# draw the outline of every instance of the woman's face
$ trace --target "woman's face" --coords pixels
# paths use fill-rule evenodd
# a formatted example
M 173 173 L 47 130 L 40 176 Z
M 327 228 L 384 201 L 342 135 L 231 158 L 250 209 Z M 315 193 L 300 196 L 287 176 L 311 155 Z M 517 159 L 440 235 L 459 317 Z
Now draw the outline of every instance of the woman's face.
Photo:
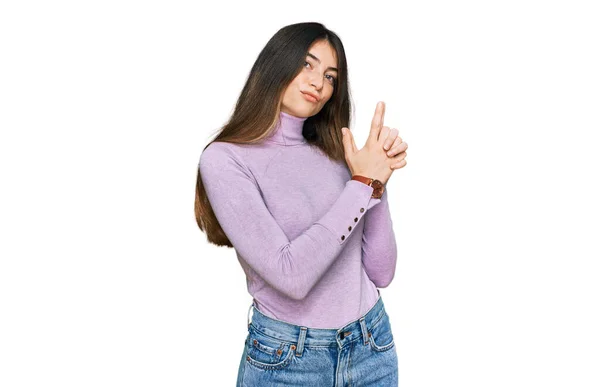
M 309 117 L 317 114 L 333 94 L 335 78 L 337 78 L 337 58 L 334 49 L 325 41 L 318 41 L 311 46 L 306 57 L 303 69 L 288 86 L 284 93 L 283 100 L 281 106 L 281 111 L 299 117 Z M 316 101 L 307 96 L 309 93 L 317 97 Z

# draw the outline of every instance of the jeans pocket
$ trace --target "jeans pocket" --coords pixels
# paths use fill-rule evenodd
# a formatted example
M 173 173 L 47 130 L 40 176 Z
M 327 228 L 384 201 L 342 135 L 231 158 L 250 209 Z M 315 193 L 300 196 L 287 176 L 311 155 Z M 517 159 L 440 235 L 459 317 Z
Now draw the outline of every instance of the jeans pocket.
M 278 370 L 287 367 L 293 359 L 296 347 L 293 343 L 277 339 L 267 335 L 257 330 L 250 326 L 250 328 L 246 344 L 247 352 L 246 361 L 251 365 L 264 370 Z
M 378 352 L 382 352 L 387 351 L 394 347 L 394 339 L 390 323 L 388 314 L 384 311 L 382 311 L 381 316 L 375 323 L 371 328 L 368 334 L 369 338 L 370 345 L 373 350 Z

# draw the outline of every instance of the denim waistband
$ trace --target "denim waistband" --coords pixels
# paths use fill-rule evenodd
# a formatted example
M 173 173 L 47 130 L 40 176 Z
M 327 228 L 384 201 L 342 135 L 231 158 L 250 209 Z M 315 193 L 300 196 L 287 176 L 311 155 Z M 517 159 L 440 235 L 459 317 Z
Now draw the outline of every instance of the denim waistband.
M 316 328 L 301 326 L 278 320 L 265 315 L 258 310 L 253 302 L 249 309 L 253 310 L 251 322 L 248 323 L 248 330 L 252 328 L 277 339 L 294 343 L 298 343 L 300 353 L 303 345 L 318 346 L 327 346 L 335 344 L 341 348 L 361 336 L 364 343 L 368 343 L 370 329 L 386 314 L 382 298 L 378 291 L 378 301 L 363 316 L 353 321 L 338 329 Z

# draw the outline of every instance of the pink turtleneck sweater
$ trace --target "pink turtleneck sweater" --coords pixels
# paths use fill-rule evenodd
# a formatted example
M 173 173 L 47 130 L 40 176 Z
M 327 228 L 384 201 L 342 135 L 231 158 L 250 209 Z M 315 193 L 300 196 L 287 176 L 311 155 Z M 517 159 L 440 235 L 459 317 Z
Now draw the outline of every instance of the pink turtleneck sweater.
M 275 319 L 306 327 L 337 329 L 361 317 L 374 305 L 378 297 L 377 287 L 387 287 L 394 277 L 397 255 L 396 243 L 387 199 L 388 191 L 379 199 L 370 198 L 374 188 L 352 179 L 346 162 L 333 162 L 318 148 L 307 143 L 302 134 L 305 119 L 282 112 L 274 134 L 259 144 L 237 144 L 213 142 L 202 153 L 199 164 L 201 176 L 208 198 L 219 223 L 234 247 L 239 261 L 246 275 L 248 290 L 260 312 Z

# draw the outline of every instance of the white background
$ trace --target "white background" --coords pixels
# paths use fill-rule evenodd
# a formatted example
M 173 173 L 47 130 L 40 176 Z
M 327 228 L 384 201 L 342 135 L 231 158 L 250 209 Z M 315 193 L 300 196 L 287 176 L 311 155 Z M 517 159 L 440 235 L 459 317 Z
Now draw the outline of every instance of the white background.
M 222 3 L 123 1 L 4 1 L 0 7 L 0 158 L 2 185 L 0 207 L 0 386 L 233 386 L 243 348 L 250 296 L 234 250 L 209 245 L 195 223 L 193 208 L 197 161 L 204 146 L 229 116 L 253 62 L 270 37 L 282 26 L 303 21 L 320 21 L 340 36 L 346 48 L 356 115 L 352 128 L 358 145 L 363 146 L 377 100 L 387 102 L 385 125 L 396 127 L 409 146 L 407 167 L 395 172 L 387 185 L 399 249 L 396 278 L 382 293 L 392 324 L 399 357 L 400 386 L 600 386 L 600 232 L 598 135 L 600 128 L 600 15 L 592 1 L 465 1 L 325 2 L 319 1 Z

